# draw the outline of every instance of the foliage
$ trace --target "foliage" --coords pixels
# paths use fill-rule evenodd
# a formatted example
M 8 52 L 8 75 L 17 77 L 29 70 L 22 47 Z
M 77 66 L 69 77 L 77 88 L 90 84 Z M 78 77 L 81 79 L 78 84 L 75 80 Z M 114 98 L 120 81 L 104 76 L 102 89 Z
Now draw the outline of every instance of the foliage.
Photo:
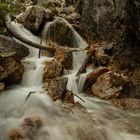
M 12 2 L 8 2 L 8 0 L 7 1 L 5 0 L 2 1 L 2 0 L 0 2 L 0 34 L 3 34 L 4 32 L 4 18 L 7 13 L 17 14 L 24 10 L 24 8 L 21 2 L 18 0 Z

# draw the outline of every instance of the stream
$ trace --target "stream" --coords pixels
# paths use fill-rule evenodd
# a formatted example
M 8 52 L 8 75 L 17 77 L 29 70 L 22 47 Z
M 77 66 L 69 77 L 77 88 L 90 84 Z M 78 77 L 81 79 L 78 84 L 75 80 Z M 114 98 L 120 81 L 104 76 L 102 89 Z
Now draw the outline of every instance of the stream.
M 20 85 L 13 86 L 11 87 L 0 95 L 0 140 L 9 140 L 8 134 L 12 129 L 16 129 L 20 127 L 25 118 L 35 116 L 40 116 L 43 122 L 43 127 L 37 136 L 35 136 L 33 140 L 140 140 L 140 112 L 136 111 L 126 111 L 118 109 L 113 106 L 108 102 L 97 98 L 90 97 L 83 93 L 82 92 L 82 88 L 84 84 L 85 80 L 87 74 L 93 70 L 91 67 L 87 68 L 87 73 L 82 74 L 78 77 L 76 77 L 76 74 L 85 57 L 86 57 L 86 52 L 73 52 L 73 63 L 74 69 L 65 73 L 64 77 L 68 77 L 67 89 L 72 91 L 84 100 L 84 102 L 75 96 L 75 100 L 82 104 L 86 109 L 79 110 L 78 108 L 73 109 L 73 113 L 71 112 L 68 113 L 62 110 L 63 104 L 59 101 L 53 102 L 51 98 L 47 95 L 47 91 L 42 88 L 42 78 L 44 65 L 43 62 L 51 61 L 55 58 L 53 58 L 42 56 L 38 59 L 38 49 L 33 48 L 26 45 L 30 50 L 30 55 L 23 60 L 23 63 L 25 67 L 25 71 Z M 22 34 L 25 37 L 37 43 L 40 43 L 40 39 L 28 31 L 24 29 L 24 27 L 17 23 L 12 22 L 18 32 Z M 79 47 L 86 47 L 86 43 L 73 28 L 74 42 Z M 35 91 L 26 102 L 26 98 L 30 92 Z M 49 26 L 47 26 L 44 35 L 48 31 Z M 45 41 L 42 42 L 45 43 Z

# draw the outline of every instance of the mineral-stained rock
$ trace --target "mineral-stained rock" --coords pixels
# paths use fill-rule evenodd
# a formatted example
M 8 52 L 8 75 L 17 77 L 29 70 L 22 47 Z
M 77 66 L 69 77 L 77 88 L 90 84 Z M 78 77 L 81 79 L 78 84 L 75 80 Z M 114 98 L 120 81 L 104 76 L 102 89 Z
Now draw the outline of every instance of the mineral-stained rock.
M 97 96 L 100 98 L 104 99 L 108 99 L 119 98 L 117 97 L 122 96 L 122 92 L 123 88 L 127 82 L 127 78 L 126 78 L 123 76 L 114 72 L 110 71 L 100 76 L 95 83 L 95 84 L 92 85 L 92 95 Z
M 96 48 L 95 54 L 95 58 L 98 63 L 98 65 L 105 66 L 109 63 L 109 56 L 106 54 L 105 53 L 104 48 L 100 47 L 98 48 Z
M 45 24 L 45 22 L 50 20 L 54 17 L 53 16 L 52 12 L 48 9 L 44 9 L 43 7 L 36 5 L 34 6 L 32 6 L 29 8 L 24 12 L 17 17 L 17 21 L 23 25 L 23 26 L 29 30 L 34 32 L 35 33 L 39 32 Z
M 40 129 L 43 125 L 42 119 L 38 116 L 33 116 L 35 117 L 29 117 L 24 119 L 24 121 L 21 125 L 19 129 L 11 130 L 9 133 L 9 138 L 12 140 L 23 140 L 21 139 L 26 140 L 32 140 L 37 138 L 39 133 L 40 133 Z
M 67 89 L 66 93 L 63 98 L 63 101 L 67 103 L 74 103 L 74 96 L 72 92 L 73 91 L 68 91 Z
M 96 82 L 97 78 L 103 74 L 109 71 L 109 69 L 105 67 L 101 67 L 101 66 L 97 68 L 92 72 L 90 73 L 86 76 L 85 86 L 84 84 L 84 90 L 86 90 L 90 89 L 92 85 Z
M 66 69 L 72 69 L 73 65 L 73 57 L 72 52 L 68 50 L 64 50 L 63 48 L 57 48 L 55 52 L 55 57 L 60 63 L 61 61 L 61 63 L 64 67 Z
M 43 73 L 43 79 L 45 82 L 45 79 L 55 78 L 61 75 L 62 70 L 62 66 L 60 62 L 58 61 L 48 61 L 50 62 L 45 62 L 45 65 Z
M 19 130 L 12 130 L 9 132 L 9 136 L 10 140 L 19 140 L 23 138 L 24 137 L 20 134 L 21 133 L 17 131 Z
M 115 99 L 111 100 L 111 103 L 117 107 L 122 109 L 135 110 L 140 110 L 140 99 L 129 98 L 127 99 Z
M 23 64 L 19 61 L 23 58 L 29 54 L 29 49 L 28 49 L 23 45 L 19 43 L 18 43 L 9 37 L 4 36 L 0 35 L 0 81 L 4 82 L 6 84 L 12 84 L 19 83 L 21 81 L 24 70 Z
M 46 80 L 46 82 L 45 82 L 43 87 L 47 90 L 48 95 L 55 101 L 58 99 L 63 100 L 63 98 L 66 93 L 66 87 L 68 79 L 69 78 L 64 78 L 66 77 L 62 78 L 50 79 Z

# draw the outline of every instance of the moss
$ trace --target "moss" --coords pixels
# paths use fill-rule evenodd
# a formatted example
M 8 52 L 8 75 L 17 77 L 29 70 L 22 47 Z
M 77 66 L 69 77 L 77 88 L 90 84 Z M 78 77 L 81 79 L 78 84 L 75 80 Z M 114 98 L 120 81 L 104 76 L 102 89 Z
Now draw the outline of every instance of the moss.
M 4 18 L 7 13 L 18 14 L 22 11 L 23 11 L 24 7 L 22 5 L 18 0 L 16 3 L 17 4 L 12 4 L 11 2 L 9 3 L 4 2 L 0 2 L 0 34 L 4 34 Z

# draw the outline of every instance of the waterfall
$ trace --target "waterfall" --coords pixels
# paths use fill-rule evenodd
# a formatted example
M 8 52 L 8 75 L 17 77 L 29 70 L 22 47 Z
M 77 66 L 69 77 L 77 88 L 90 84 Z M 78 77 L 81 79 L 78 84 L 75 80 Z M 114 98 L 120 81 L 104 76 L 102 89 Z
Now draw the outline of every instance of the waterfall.
M 84 94 L 79 94 L 81 91 L 84 84 L 86 75 L 91 71 L 91 67 L 87 68 L 87 73 L 82 74 L 79 78 L 76 75 L 78 69 L 86 56 L 86 52 L 79 52 L 73 53 L 73 63 L 74 69 L 65 75 L 69 79 L 67 87 L 70 91 L 71 90 L 80 96 L 85 102 L 84 104 L 79 98 L 74 98 L 79 102 L 85 107 L 87 111 L 83 109 L 73 109 L 73 113 L 69 113 L 62 111 L 63 105 L 62 103 L 62 108 L 59 102 L 53 102 L 47 94 L 47 92 L 42 89 L 41 85 L 42 81 L 42 77 L 43 63 L 50 60 L 54 58 L 41 57 L 39 60 L 38 55 L 38 50 L 30 47 L 30 55 L 22 62 L 25 66 L 25 72 L 23 76 L 22 83 L 7 90 L 0 95 L 0 140 L 9 140 L 8 135 L 11 130 L 16 129 L 20 130 L 23 122 L 25 118 L 35 116 L 40 116 L 43 121 L 43 128 L 39 129 L 39 134 L 35 138 L 35 140 L 87 140 L 85 139 L 92 140 L 96 139 L 101 140 L 140 140 L 140 112 L 130 111 L 126 111 L 120 110 L 114 107 L 107 101 L 101 100 L 96 98 L 90 97 Z M 40 43 L 40 38 L 33 35 L 28 31 L 23 28 L 20 24 L 13 23 L 20 34 L 21 34 L 25 37 L 35 42 Z M 86 47 L 87 45 L 76 31 L 72 29 L 74 33 L 74 37 L 79 47 Z M 48 33 L 51 23 L 46 26 L 43 39 L 44 39 L 47 30 Z M 25 100 L 30 91 L 34 91 L 27 101 Z

